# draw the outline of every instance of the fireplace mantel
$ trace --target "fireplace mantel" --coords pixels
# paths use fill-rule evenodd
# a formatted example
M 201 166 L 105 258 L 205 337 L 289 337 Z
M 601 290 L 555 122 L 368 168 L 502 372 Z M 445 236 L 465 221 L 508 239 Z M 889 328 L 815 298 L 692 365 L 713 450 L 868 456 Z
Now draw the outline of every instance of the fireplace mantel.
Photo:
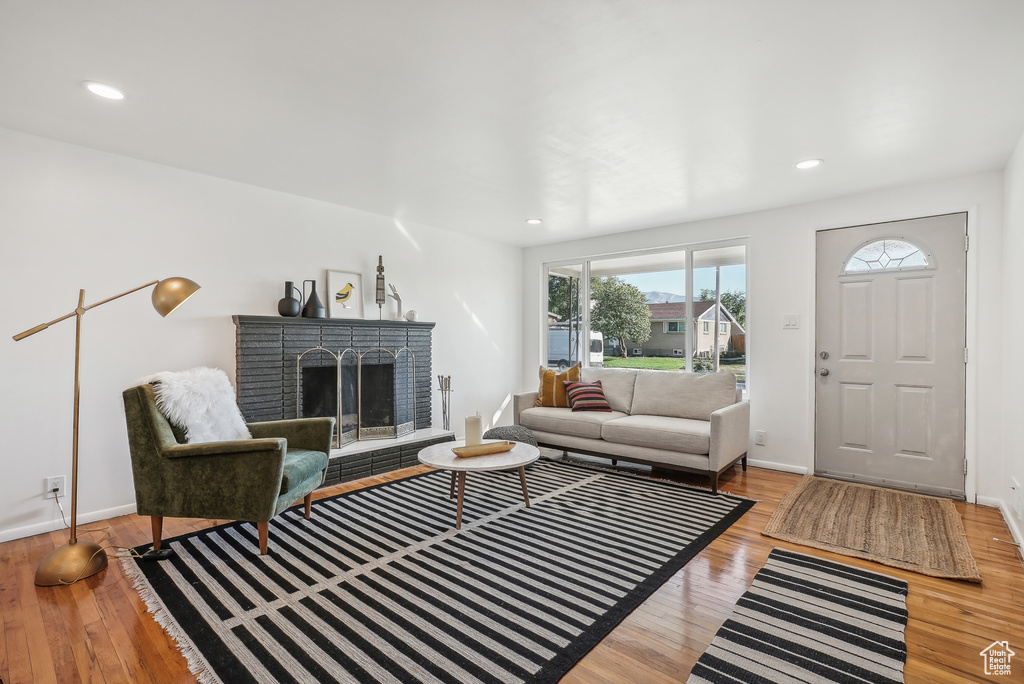
M 236 326 L 243 324 L 263 324 L 289 326 L 342 327 L 369 328 L 424 329 L 431 330 L 435 326 L 434 322 L 357 319 L 333 318 L 318 319 L 314 318 L 272 316 L 250 315 L 233 315 L 232 319 Z

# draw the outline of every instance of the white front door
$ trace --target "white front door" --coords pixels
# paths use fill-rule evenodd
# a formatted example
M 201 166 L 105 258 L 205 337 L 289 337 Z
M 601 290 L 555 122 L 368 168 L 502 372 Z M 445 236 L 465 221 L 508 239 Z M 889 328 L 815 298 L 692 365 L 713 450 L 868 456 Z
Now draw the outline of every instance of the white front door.
M 964 499 L 966 371 L 966 213 L 817 232 L 815 446 L 815 473 L 830 477 Z

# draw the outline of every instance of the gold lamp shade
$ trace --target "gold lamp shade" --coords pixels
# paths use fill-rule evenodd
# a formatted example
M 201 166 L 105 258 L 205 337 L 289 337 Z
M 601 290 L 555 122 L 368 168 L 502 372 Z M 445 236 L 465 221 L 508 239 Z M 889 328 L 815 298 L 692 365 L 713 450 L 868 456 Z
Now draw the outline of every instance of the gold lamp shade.
M 164 318 L 200 289 L 199 285 L 190 279 L 182 277 L 171 277 L 158 282 L 152 293 L 152 302 L 154 309 Z

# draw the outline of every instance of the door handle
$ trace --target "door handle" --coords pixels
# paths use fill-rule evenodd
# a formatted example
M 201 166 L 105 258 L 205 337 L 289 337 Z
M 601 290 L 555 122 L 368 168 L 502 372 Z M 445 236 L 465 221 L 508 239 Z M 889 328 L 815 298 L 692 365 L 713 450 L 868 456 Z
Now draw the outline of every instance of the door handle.
M 823 368 L 818 371 L 818 374 L 823 377 L 824 377 L 829 375 L 829 371 L 827 368 Z

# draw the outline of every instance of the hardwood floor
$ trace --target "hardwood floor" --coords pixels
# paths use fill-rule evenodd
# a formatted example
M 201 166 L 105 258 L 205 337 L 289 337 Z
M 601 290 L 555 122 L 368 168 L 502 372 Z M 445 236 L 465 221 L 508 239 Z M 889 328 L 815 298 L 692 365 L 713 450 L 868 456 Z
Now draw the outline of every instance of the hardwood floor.
M 1014 547 L 993 540 L 1011 538 L 997 509 L 957 503 L 984 581 L 981 585 L 932 578 L 762 537 L 760 532 L 781 498 L 800 478 L 795 475 L 753 468 L 744 473 L 738 467 L 723 475 L 722 490 L 756 499 L 759 503 L 680 571 L 610 633 L 562 681 L 566 684 L 682 682 L 773 547 L 779 546 L 890 574 L 909 581 L 907 641 L 909 654 L 905 672 L 907 682 L 948 682 L 985 681 L 980 651 L 994 641 L 1008 641 L 1018 655 L 1013 663 L 1013 675 L 1003 681 L 1024 681 L 1024 569 Z M 0 680 L 4 684 L 32 682 L 194 682 L 173 642 L 153 620 L 115 560 L 106 571 L 68 587 L 34 587 L 33 574 L 42 556 L 67 539 L 63 531 L 0 544 Z M 131 547 L 150 541 L 150 520 L 133 515 L 82 526 L 93 530 L 110 526 L 112 543 Z M 420 472 L 423 468 L 412 468 L 318 491 L 315 499 Z M 163 523 L 165 539 L 218 522 L 168 519 Z M 702 487 L 707 480 L 685 476 L 666 476 Z M 83 533 L 83 539 L 99 538 L 99 533 Z

